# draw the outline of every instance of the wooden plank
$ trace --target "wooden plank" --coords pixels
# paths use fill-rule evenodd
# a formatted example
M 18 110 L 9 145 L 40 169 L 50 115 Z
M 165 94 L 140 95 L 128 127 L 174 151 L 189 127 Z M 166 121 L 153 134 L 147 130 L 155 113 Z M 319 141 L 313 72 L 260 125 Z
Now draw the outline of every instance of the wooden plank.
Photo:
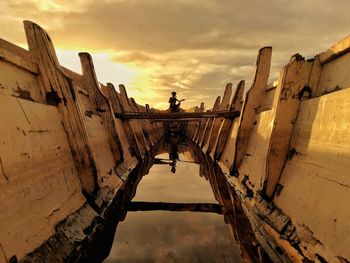
M 240 119 L 239 127 L 236 141 L 235 154 L 234 158 L 233 171 L 237 171 L 243 159 L 249 139 L 251 131 L 252 131 L 259 107 L 261 107 L 262 101 L 265 94 L 267 84 L 269 75 L 271 61 L 272 47 L 265 47 L 260 50 L 257 58 L 255 78 L 251 89 L 247 92 L 246 97 L 244 104 L 242 113 Z
M 127 211 L 174 211 L 181 212 L 179 211 L 186 212 L 184 211 L 194 212 L 211 213 L 222 214 L 223 212 L 222 206 L 218 204 L 208 203 L 181 203 L 159 202 L 152 202 L 132 201 L 127 206 Z
M 200 126 L 202 121 L 201 119 L 198 123 L 198 120 L 196 126 L 193 136 L 192 141 L 195 141 L 199 132 Z M 199 111 L 197 112 L 202 113 L 204 110 L 204 104 L 202 101 L 199 108 Z
M 148 152 L 149 152 L 152 145 L 152 142 L 146 126 L 145 120 L 135 120 L 137 121 L 139 125 L 145 140 L 145 144 Z M 140 114 L 140 112 L 137 104 L 133 98 L 131 98 L 129 99 L 130 105 L 131 107 L 135 114 Z
M 321 65 L 323 65 L 349 52 L 350 50 L 350 36 L 349 36 L 344 39 L 340 41 L 336 44 L 334 45 L 324 52 L 320 54 L 320 61 Z
M 322 71 L 322 66 L 320 62 L 320 56 L 318 55 L 314 57 L 310 75 L 308 83 L 308 87 L 310 88 L 311 93 L 309 97 L 309 98 L 313 98 L 317 96 L 318 96 L 320 78 Z
M 145 156 L 147 152 L 146 141 L 140 125 L 137 120 L 129 120 L 130 125 L 133 133 L 134 134 L 141 158 Z M 124 85 L 119 85 L 120 96 L 120 100 L 122 108 L 124 113 L 132 113 L 135 115 L 140 115 L 134 113 L 129 103 L 130 103 L 128 97 L 126 90 Z M 117 114 L 116 117 L 118 118 Z
M 130 150 L 131 147 L 129 141 L 124 125 L 122 120 L 115 118 L 114 119 L 117 133 L 121 143 L 123 158 L 123 162 L 126 167 L 130 171 L 135 168 L 135 167 L 137 163 L 137 159 L 130 153 L 134 152 Z M 121 107 L 114 87 L 111 83 L 107 83 L 107 86 L 102 85 L 101 87 L 102 91 L 109 100 L 111 103 L 114 112 L 121 111 Z
M 207 120 L 202 118 L 198 127 L 198 130 L 196 135 L 193 141 L 198 144 L 199 142 L 199 138 L 202 132 L 205 127 Z M 203 110 L 199 111 L 202 113 L 204 112 L 204 104 L 202 101 L 201 106 L 203 103 Z
M 94 103 L 96 110 L 102 118 L 105 130 L 108 135 L 109 143 L 115 163 L 117 164 L 122 162 L 122 149 L 120 140 L 116 130 L 114 119 L 114 114 L 109 101 L 102 93 L 99 86 L 94 68 L 93 62 L 90 54 L 86 53 L 79 53 L 81 63 L 82 71 L 82 83 L 86 90 L 88 90 L 90 100 Z
M 150 145 L 153 146 L 157 143 L 157 140 L 155 136 L 154 127 L 151 123 L 150 120 L 144 120 L 145 126 L 146 129 L 150 139 Z M 141 105 L 136 104 L 139 110 L 139 112 L 143 113 L 147 113 L 146 107 Z
M 317 91 L 315 96 L 320 96 L 334 92 L 344 89 L 350 88 L 350 78 L 348 73 L 350 69 L 350 53 L 347 53 L 342 56 L 322 66 L 322 72 L 320 77 Z
M 225 119 L 223 118 L 215 118 L 213 123 L 212 130 L 209 137 L 209 142 L 203 147 L 203 151 L 209 153 L 213 151 L 213 148 L 215 152 L 215 150 L 219 135 L 220 128 L 223 123 Z M 222 101 L 220 106 L 217 111 L 226 111 L 229 109 L 230 105 L 230 101 L 232 93 L 232 83 L 228 83 L 226 86 Z
M 185 135 L 189 138 L 192 139 L 193 129 L 194 131 L 194 125 L 195 125 L 193 121 L 189 121 L 187 125 L 186 131 Z M 197 106 L 195 106 L 194 111 L 196 114 L 199 110 L 199 107 Z
M 42 88 L 42 94 L 46 94 L 46 98 L 49 103 L 56 103 L 62 117 L 62 122 L 67 134 L 68 139 L 83 188 L 86 193 L 92 195 L 96 193 L 98 184 L 97 181 L 96 167 L 89 144 L 87 132 L 83 122 L 83 118 L 78 107 L 75 102 L 77 94 L 72 86 L 72 80 L 67 77 L 60 69 L 58 62 L 51 40 L 44 30 L 37 25 L 29 21 L 24 21 L 24 25 L 28 43 L 29 49 L 38 66 L 39 72 L 38 80 Z
M 141 156 L 142 155 L 139 150 L 137 143 L 137 139 L 132 127 L 130 121 L 126 120 L 121 120 L 123 125 L 129 142 L 131 153 L 131 154 L 136 156 L 139 160 L 142 159 Z M 122 106 L 120 94 L 117 92 L 115 90 L 114 86 L 110 83 L 108 83 L 107 86 L 112 86 L 114 91 L 115 91 L 114 96 L 114 103 L 116 111 L 119 113 L 123 112 L 123 108 Z
M 216 147 L 215 151 L 214 156 L 213 156 L 215 160 L 219 160 L 221 156 L 226 145 L 226 143 L 228 139 L 233 126 L 233 122 L 238 120 L 225 119 L 220 131 L 220 133 Z M 241 111 L 241 110 L 243 103 L 243 96 L 245 81 L 241 80 L 237 85 L 236 89 L 231 102 L 229 110 L 232 111 Z M 234 151 L 234 149 L 231 150 Z
M 140 112 L 138 113 L 134 112 L 129 112 L 117 113 L 116 112 L 115 117 L 122 119 L 140 119 L 138 120 L 145 119 L 172 119 L 175 121 L 178 119 L 192 119 L 199 118 L 197 119 L 206 118 L 229 118 L 233 119 L 239 116 L 240 115 L 240 111 L 229 111 L 225 110 L 227 111 L 203 112 L 188 112 L 168 113 L 160 112 L 148 113 Z
M 36 63 L 35 60 L 32 55 L 29 51 L 23 48 L 13 44 L 1 38 L 0 39 L 0 50 L 7 50 L 7 51 L 20 57 L 27 62 L 34 63 Z
M 61 70 L 70 78 L 76 82 L 81 82 L 82 76 L 82 75 L 75 72 L 69 69 L 62 66 L 61 65 Z
M 201 147 L 202 148 L 208 140 L 212 127 L 213 121 L 214 119 L 217 115 L 216 116 L 209 118 L 206 124 L 206 126 L 199 144 Z M 215 102 L 213 107 L 212 112 L 216 114 L 219 107 L 220 106 L 221 96 L 218 96 Z
M 295 150 L 295 155 L 291 155 L 285 165 L 279 184 L 284 186 L 279 195 L 274 198 L 275 204 L 283 209 L 284 213 L 291 217 L 292 221 L 308 227 L 312 231 L 312 235 L 322 242 L 334 255 L 340 255 L 344 258 L 350 258 L 350 252 L 349 248 L 350 238 L 349 232 L 350 212 L 349 206 L 350 198 L 350 164 L 349 160 L 350 152 L 350 89 L 340 91 L 301 102 L 297 121 L 294 128 L 290 147 Z
M 17 54 L 11 52 L 5 49 L 2 49 L 0 46 L 0 59 L 13 64 L 34 74 L 38 74 L 38 68 L 36 63 L 34 63 L 31 61 L 26 60 L 22 57 Z
M 288 65 L 283 70 L 276 92 L 273 104 L 273 109 L 275 112 L 275 116 L 266 161 L 266 175 L 263 192 L 267 196 L 271 198 L 273 195 L 287 157 L 290 140 L 298 114 L 298 110 L 301 102 L 300 93 L 303 89 L 309 83 L 309 79 L 313 62 L 306 61 L 298 54 L 292 57 Z

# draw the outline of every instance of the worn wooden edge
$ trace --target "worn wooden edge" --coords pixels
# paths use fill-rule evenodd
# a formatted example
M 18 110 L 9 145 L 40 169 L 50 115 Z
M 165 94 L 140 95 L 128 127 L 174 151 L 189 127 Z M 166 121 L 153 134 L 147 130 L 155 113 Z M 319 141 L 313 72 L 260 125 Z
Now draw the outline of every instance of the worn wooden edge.
M 217 117 L 213 121 L 212 129 L 209 135 L 208 141 L 203 148 L 204 151 L 208 153 L 211 152 L 213 148 L 216 148 L 217 141 L 219 134 L 222 123 L 223 125 L 224 118 Z M 227 83 L 221 103 L 218 109 L 218 112 L 228 110 L 230 105 L 230 101 L 232 93 L 232 83 Z
M 21 57 L 24 61 L 35 63 L 35 61 L 29 51 L 21 47 L 9 42 L 4 39 L 0 38 L 0 50 L 7 50 L 7 51 L 17 55 L 17 56 Z
M 20 68 L 30 72 L 37 75 L 39 71 L 38 68 L 37 64 L 29 60 L 25 59 L 17 54 L 7 50 L 0 47 L 0 60 L 4 60 L 4 61 L 12 64 Z
M 347 36 L 347 37 L 337 43 L 331 47 L 327 50 L 320 54 L 320 61 L 321 65 L 323 65 L 330 62 L 335 59 L 349 52 L 350 52 L 350 36 Z
M 266 88 L 266 92 L 270 91 L 271 90 L 276 89 L 276 88 L 278 84 L 278 79 L 274 81 L 268 84 L 267 84 Z
M 272 51 L 272 47 L 264 47 L 259 50 L 257 58 L 255 75 L 253 84 L 250 90 L 246 94 L 242 111 L 240 118 L 239 126 L 236 141 L 234 160 L 232 170 L 234 172 L 238 171 L 238 167 L 239 167 L 243 160 L 250 136 L 251 132 L 253 129 L 257 114 L 257 110 L 261 107 L 262 100 L 266 93 L 266 88 L 268 81 L 270 71 Z
M 277 184 L 282 174 L 287 158 L 291 138 L 298 115 L 301 99 L 299 99 L 298 95 L 309 82 L 314 61 L 306 61 L 301 56 L 295 55 L 291 59 L 289 64 L 282 70 L 280 84 L 278 85 L 273 104 L 274 118 L 266 159 L 265 175 L 262 192 L 267 197 L 272 198 Z M 295 85 L 289 86 L 292 79 L 294 84 Z M 288 87 L 289 93 L 284 92 Z
M 216 147 L 214 154 L 213 152 L 213 157 L 215 160 L 219 160 L 225 148 L 230 135 L 233 128 L 233 123 L 239 121 L 237 120 L 225 119 L 223 124 L 221 128 Z M 245 80 L 241 80 L 237 85 L 231 101 L 230 108 L 231 111 L 236 110 L 234 111 L 240 112 L 243 104 L 243 96 L 245 84 Z M 234 150 L 233 148 L 232 151 Z
M 82 75 L 71 70 L 63 66 L 60 66 L 62 71 L 63 71 L 64 74 L 73 80 L 78 83 L 81 82 L 82 76 Z

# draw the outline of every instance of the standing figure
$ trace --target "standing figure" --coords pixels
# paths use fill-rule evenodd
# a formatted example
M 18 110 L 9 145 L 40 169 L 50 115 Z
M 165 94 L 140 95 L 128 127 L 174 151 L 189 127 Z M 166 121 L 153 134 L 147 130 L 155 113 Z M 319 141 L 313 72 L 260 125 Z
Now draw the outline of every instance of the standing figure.
M 181 101 L 184 101 L 184 99 L 180 100 L 179 101 L 176 97 L 176 92 L 172 92 L 171 94 L 173 95 L 169 98 L 170 110 L 172 112 L 178 112 L 180 108 Z M 178 102 L 180 103 L 177 103 Z

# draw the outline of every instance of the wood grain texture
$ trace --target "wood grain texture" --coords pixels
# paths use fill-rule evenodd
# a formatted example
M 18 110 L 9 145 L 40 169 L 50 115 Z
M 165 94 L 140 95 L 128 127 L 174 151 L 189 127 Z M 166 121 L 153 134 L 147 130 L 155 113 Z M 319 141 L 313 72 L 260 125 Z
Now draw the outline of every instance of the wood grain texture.
M 261 107 L 266 88 L 269 75 L 271 61 L 272 49 L 271 47 L 265 47 L 259 50 L 257 59 L 255 77 L 253 84 L 250 90 L 247 92 L 242 111 L 240 119 L 239 127 L 236 141 L 235 154 L 233 168 L 234 171 L 237 171 L 243 159 L 249 139 L 251 131 L 252 131 L 259 107 Z

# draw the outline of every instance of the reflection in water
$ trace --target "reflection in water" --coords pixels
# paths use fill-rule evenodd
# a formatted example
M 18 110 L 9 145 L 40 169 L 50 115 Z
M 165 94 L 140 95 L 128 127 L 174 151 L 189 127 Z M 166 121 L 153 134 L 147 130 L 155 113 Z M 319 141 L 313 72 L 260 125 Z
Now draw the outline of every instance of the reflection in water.
M 181 138 L 172 135 L 168 140 L 161 145 L 155 157 L 149 158 L 143 163 L 137 174 L 130 178 L 129 187 L 125 192 L 123 210 L 117 220 L 124 221 L 119 224 L 109 256 L 104 262 L 108 263 L 115 262 L 239 262 L 246 261 L 251 262 L 267 261 L 265 254 L 258 244 L 247 219 L 243 213 L 240 203 L 236 200 L 233 192 L 219 168 L 197 147 Z

